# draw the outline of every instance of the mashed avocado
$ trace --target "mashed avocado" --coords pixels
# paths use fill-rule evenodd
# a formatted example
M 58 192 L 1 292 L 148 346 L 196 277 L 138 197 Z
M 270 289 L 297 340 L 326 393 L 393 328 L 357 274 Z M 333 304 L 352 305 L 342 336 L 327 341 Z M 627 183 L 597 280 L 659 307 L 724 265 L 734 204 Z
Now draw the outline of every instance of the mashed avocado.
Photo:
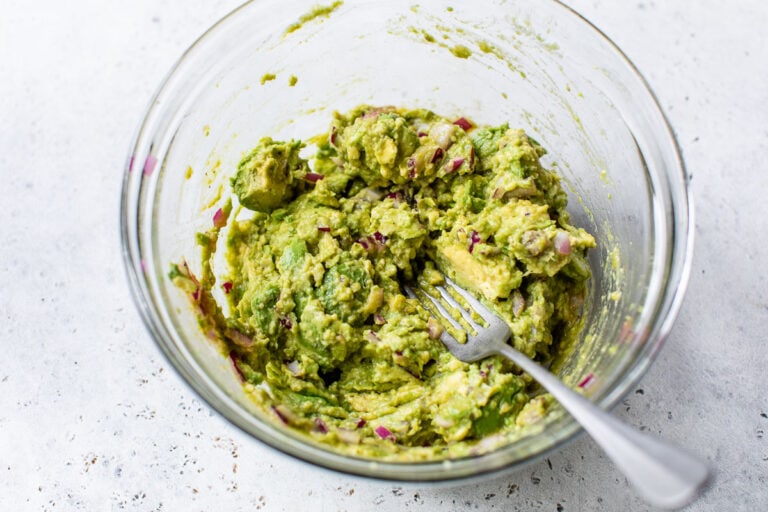
M 212 230 L 197 235 L 204 254 L 199 280 L 185 264 L 173 265 L 171 279 L 189 293 L 207 336 L 219 340 L 250 394 L 275 419 L 338 451 L 364 457 L 415 460 L 461 457 L 492 449 L 546 413 L 549 395 L 537 396 L 530 379 L 506 359 L 495 357 L 471 364 L 459 362 L 438 341 L 442 327 L 415 301 L 404 296 L 400 284 L 409 280 L 427 286 L 441 282 L 440 270 L 471 291 L 509 323 L 515 348 L 546 364 L 554 348 L 577 332 L 589 269 L 584 253 L 596 243 L 590 234 L 569 224 L 565 194 L 556 175 L 539 164 L 545 149 L 519 129 L 474 126 L 464 118 L 452 121 L 428 111 L 361 106 L 346 114 L 334 114 L 328 133 L 315 138 L 316 152 L 310 161 L 301 156 L 304 142 L 264 139 L 240 162 L 231 184 L 239 206 L 232 216 L 230 203 L 216 213 Z M 215 252 L 223 250 L 227 265 L 224 275 L 211 270 Z

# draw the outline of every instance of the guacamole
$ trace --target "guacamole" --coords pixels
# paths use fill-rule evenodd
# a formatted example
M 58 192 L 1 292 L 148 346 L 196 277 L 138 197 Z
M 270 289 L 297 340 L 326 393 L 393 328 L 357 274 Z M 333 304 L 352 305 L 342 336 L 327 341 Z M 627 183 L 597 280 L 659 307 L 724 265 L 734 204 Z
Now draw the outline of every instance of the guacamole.
M 411 282 L 426 288 L 442 283 L 442 272 L 473 293 L 507 322 L 512 330 L 511 345 L 546 365 L 556 348 L 579 329 L 588 270 L 585 252 L 596 244 L 593 236 L 569 223 L 565 195 L 557 175 L 539 163 L 546 150 L 518 128 L 476 126 L 465 118 L 447 119 L 429 111 L 361 106 L 346 114 L 334 113 L 328 132 L 306 142 L 263 139 L 241 160 L 231 181 L 234 197 L 215 213 L 212 229 L 197 235 L 203 262 L 199 278 L 184 263 L 173 265 L 170 278 L 190 295 L 204 333 L 220 344 L 248 392 L 273 420 L 337 451 L 358 456 L 396 460 L 433 460 L 477 454 L 504 443 L 545 414 L 551 401 L 517 366 L 499 356 L 465 364 L 451 355 L 439 340 L 443 328 L 416 300 L 405 297 L 401 284 Z M 214 272 L 214 257 L 223 255 L 227 268 Z

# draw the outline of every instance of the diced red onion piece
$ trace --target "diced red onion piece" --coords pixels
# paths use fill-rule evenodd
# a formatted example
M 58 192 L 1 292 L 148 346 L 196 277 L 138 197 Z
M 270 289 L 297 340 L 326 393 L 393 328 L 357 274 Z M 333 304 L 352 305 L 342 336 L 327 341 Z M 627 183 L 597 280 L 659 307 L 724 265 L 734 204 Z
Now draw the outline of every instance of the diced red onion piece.
M 375 332 L 371 330 L 370 330 L 366 332 L 364 336 L 366 340 L 372 343 L 379 343 L 381 340 Z
M 386 243 L 388 239 L 388 237 L 387 237 L 378 231 L 375 231 L 373 235 L 374 238 L 377 243 L 382 244 Z
M 439 339 L 443 332 L 443 328 L 434 318 L 430 317 L 427 322 L 427 327 L 426 325 L 428 335 L 432 339 Z
M 456 128 L 451 124 L 445 123 L 441 123 L 433 126 L 429 132 L 430 136 L 438 145 L 441 149 L 446 150 L 453 144 L 453 138 Z
M 385 197 L 389 199 L 392 199 L 394 201 L 396 205 L 403 201 L 404 199 L 403 193 L 401 191 L 398 191 L 387 194 Z
M 386 439 L 395 440 L 394 436 L 390 430 L 383 426 L 378 426 L 374 431 L 381 439 L 388 440 Z
M 241 332 L 235 329 L 227 329 L 225 333 L 227 337 L 231 339 L 234 343 L 245 348 L 249 347 L 254 344 L 254 340 Z
M 360 240 L 359 238 L 356 242 L 363 246 L 364 249 L 368 250 L 369 248 L 369 244 L 367 240 L 362 238 Z
M 478 233 L 474 230 L 471 232 L 470 239 L 470 243 L 469 250 L 470 254 L 472 254 L 474 249 L 474 246 L 482 241 Z
M 444 417 L 439 415 L 433 416 L 433 423 L 439 427 L 446 429 L 453 427 L 455 425 L 455 421 L 449 418 Z
M 502 435 L 498 434 L 493 435 L 484 437 L 482 440 L 475 445 L 475 448 L 479 454 L 483 454 L 495 449 L 503 443 L 503 439 Z
M 327 226 L 318 226 L 318 231 L 323 232 L 330 232 L 331 230 L 331 228 Z
M 465 160 L 464 158 L 456 158 L 458 159 L 453 159 L 450 169 L 448 172 L 454 172 L 461 167 Z
M 386 320 L 385 317 L 380 314 L 376 313 L 375 315 L 374 313 L 374 323 L 377 325 L 382 325 L 386 324 Z
M 281 410 L 279 406 L 272 406 L 271 408 L 280 421 L 287 425 L 289 424 L 288 416 L 285 412 Z
M 431 160 L 431 163 L 435 163 L 443 157 L 444 152 L 442 148 L 438 147 L 435 151 L 435 152 Z
M 192 293 L 192 297 L 195 302 L 198 302 L 200 298 L 201 294 L 201 288 L 198 286 Z
M 227 281 L 222 284 L 222 287 L 225 293 L 228 294 L 230 293 L 233 287 L 233 283 L 231 281 Z
M 297 360 L 293 360 L 286 363 L 286 366 L 289 370 L 295 376 L 299 374 L 301 369 L 301 368 Z
M 360 444 L 360 434 L 356 432 L 347 429 L 339 428 L 335 430 L 339 440 L 348 444 Z
M 469 130 L 469 129 L 474 125 L 466 119 L 467 118 L 461 117 L 452 123 L 460 127 L 465 131 Z
M 151 154 L 147 156 L 143 169 L 143 174 L 146 176 L 150 176 L 153 172 L 157 164 L 157 158 Z
M 411 178 L 415 178 L 416 176 L 416 161 L 414 157 L 409 157 L 407 161 L 407 168 L 409 171 L 409 177 Z
M 305 180 L 314 183 L 323 179 L 324 179 L 325 176 L 317 173 L 312 172 L 308 172 L 304 177 Z
M 619 342 L 626 342 L 632 340 L 633 330 L 633 322 L 629 317 L 622 325 L 618 338 Z
M 427 136 L 427 133 L 423 131 L 419 131 L 417 134 L 417 136 L 421 138 Z
M 314 420 L 315 428 L 317 431 L 324 434 L 328 432 L 328 429 L 324 421 L 320 418 L 315 418 Z
M 215 213 L 213 217 L 213 223 L 214 227 L 219 228 L 223 228 L 226 224 L 226 218 L 222 209 L 223 208 L 219 208 Z
M 333 127 L 331 133 L 329 140 L 331 145 L 336 146 L 337 135 L 337 131 L 336 127 Z
M 291 330 L 292 328 L 292 324 L 291 320 L 287 317 L 281 316 L 278 320 L 281 325 L 287 330 Z
M 594 374 L 590 372 L 578 385 L 578 387 L 584 389 L 587 387 L 593 382 L 594 378 Z
M 517 318 L 522 312 L 525 307 L 525 299 L 519 291 L 515 291 L 512 296 L 512 312 Z
M 481 378 L 485 380 L 487 378 L 487 374 L 484 370 L 480 370 L 479 373 L 481 377 Z
M 561 231 L 555 235 L 553 242 L 556 252 L 562 255 L 569 255 L 571 252 L 571 247 L 570 238 L 567 232 Z
M 245 380 L 246 380 L 244 375 L 237 364 L 238 360 L 237 356 L 234 351 L 229 352 L 229 357 L 232 363 L 233 367 L 241 382 L 245 382 Z
M 366 187 L 356 194 L 355 198 L 371 203 L 378 201 L 385 195 L 385 191 L 383 189 L 376 187 Z
M 356 423 L 357 428 L 361 428 L 365 426 L 367 422 L 366 421 L 366 420 L 361 418 L 361 419 L 358 420 L 357 425 Z
M 585 300 L 585 296 L 581 293 L 570 296 L 570 303 L 571 307 L 575 310 L 579 310 L 583 307 Z

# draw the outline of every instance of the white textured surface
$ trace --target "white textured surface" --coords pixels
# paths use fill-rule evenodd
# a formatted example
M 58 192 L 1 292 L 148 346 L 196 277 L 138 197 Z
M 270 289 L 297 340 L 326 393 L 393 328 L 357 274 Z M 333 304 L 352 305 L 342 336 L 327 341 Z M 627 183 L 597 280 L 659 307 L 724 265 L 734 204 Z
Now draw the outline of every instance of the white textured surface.
M 118 232 L 118 197 L 128 143 L 152 92 L 176 58 L 206 28 L 237 5 L 239 0 L 103 0 L 43 1 L 4 0 L 0 13 L 0 376 L 0 510 L 186 510 L 380 510 L 452 510 L 635 511 L 648 509 L 588 438 L 581 438 L 560 452 L 513 475 L 458 488 L 408 488 L 362 481 L 313 469 L 256 444 L 204 406 L 167 365 L 140 322 L 123 275 Z M 656 364 L 615 413 L 628 422 L 686 446 L 706 457 L 718 472 L 713 488 L 689 510 L 765 510 L 768 506 L 768 347 L 768 277 L 763 260 L 768 244 L 765 199 L 768 188 L 768 60 L 768 8 L 763 1 L 570 1 L 572 5 L 617 42 L 648 78 L 677 133 L 695 188 L 697 245 L 688 296 L 676 325 Z

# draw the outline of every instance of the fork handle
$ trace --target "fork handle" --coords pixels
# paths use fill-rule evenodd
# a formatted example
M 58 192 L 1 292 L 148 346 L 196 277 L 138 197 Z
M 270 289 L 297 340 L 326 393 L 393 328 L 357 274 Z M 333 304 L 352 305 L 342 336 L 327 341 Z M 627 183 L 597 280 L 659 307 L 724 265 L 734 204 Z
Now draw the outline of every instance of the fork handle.
M 678 508 L 690 503 L 704 488 L 710 477 L 710 470 L 706 464 L 682 449 L 661 439 L 644 434 L 619 420 L 564 384 L 550 372 L 505 344 L 498 347 L 498 353 L 512 360 L 551 393 L 564 408 L 575 418 L 643 496 L 654 505 L 665 508 Z

